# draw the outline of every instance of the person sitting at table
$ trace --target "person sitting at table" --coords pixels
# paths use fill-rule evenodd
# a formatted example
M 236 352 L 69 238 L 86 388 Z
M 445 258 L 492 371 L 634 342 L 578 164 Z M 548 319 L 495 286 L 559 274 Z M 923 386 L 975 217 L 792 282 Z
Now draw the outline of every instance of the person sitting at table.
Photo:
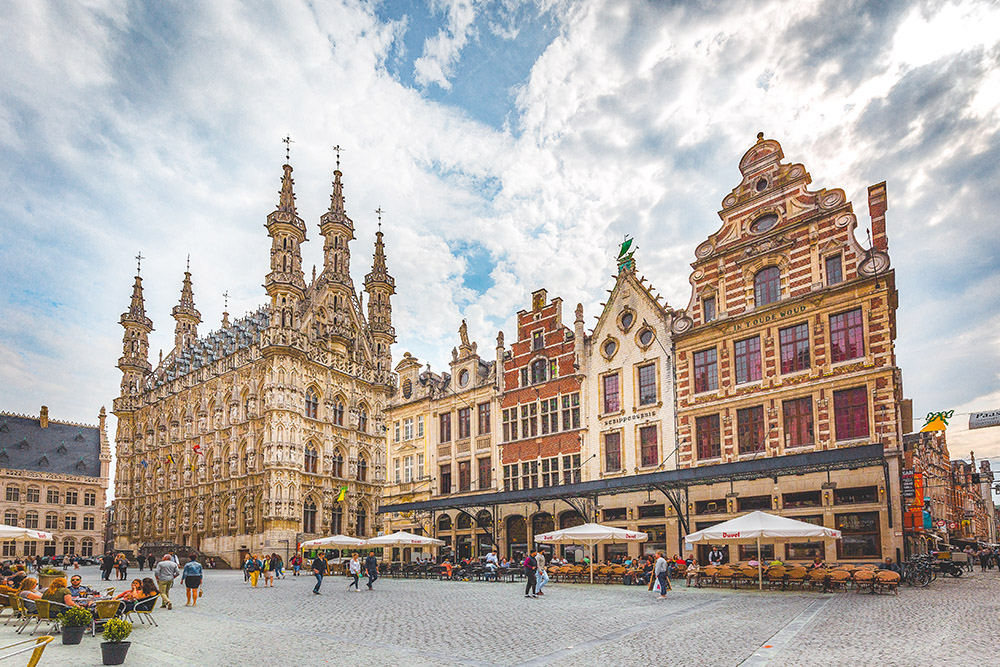
M 813 569 L 823 568 L 825 565 L 822 558 L 820 556 L 816 556 L 813 561 L 810 567 Z
M 755 558 L 748 561 L 747 565 L 750 567 L 756 568 L 761 566 L 761 562 L 756 558 Z
M 62 604 L 68 607 L 75 607 L 80 606 L 74 601 L 69 589 L 66 577 L 58 577 L 52 582 L 48 588 L 42 595 L 42 599 Z
M 692 558 L 690 563 L 686 571 L 686 587 L 690 587 L 693 579 L 695 587 L 701 588 L 700 579 L 701 574 L 699 565 L 696 559 Z
M 20 585 L 18 594 L 21 598 L 31 600 L 37 600 L 42 599 L 42 595 L 36 590 L 37 582 L 34 578 L 29 577 L 25 577 Z
M 782 567 L 784 566 L 784 562 L 777 558 L 776 558 L 770 562 L 767 566 L 769 568 L 778 567 Z
M 24 570 L 23 566 L 18 565 L 15 569 L 13 576 L 11 577 L 8 585 L 15 587 L 19 587 L 25 578 L 27 578 L 27 574 Z
M 115 596 L 115 600 L 132 601 L 141 599 L 142 591 L 142 581 L 139 579 L 133 579 L 131 583 L 131 588 Z
M 898 564 L 894 563 L 891 558 L 886 558 L 884 562 L 878 566 L 880 570 L 886 570 L 894 572 L 901 574 L 901 570 Z
M 447 578 L 451 580 L 453 572 L 453 567 L 449 560 L 445 559 L 442 564 L 442 568 L 444 568 Z
M 98 592 L 86 586 L 82 585 L 82 580 L 79 575 L 75 575 L 70 578 L 69 590 L 74 598 L 85 596 L 95 596 L 99 594 Z

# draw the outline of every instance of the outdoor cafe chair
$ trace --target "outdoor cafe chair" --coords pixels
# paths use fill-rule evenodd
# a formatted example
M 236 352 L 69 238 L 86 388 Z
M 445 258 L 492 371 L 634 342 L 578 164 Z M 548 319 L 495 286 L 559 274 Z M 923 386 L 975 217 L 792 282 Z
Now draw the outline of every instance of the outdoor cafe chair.
M 702 578 L 704 579 L 707 584 L 712 586 L 716 585 L 715 579 L 719 568 L 716 566 L 710 565 L 705 567 L 702 574 Z
M 873 587 L 873 592 L 891 592 L 898 595 L 898 587 L 901 577 L 899 573 L 887 570 L 879 570 L 874 574 Z
M 777 567 L 769 568 L 766 573 L 767 584 L 772 589 L 780 585 L 783 591 L 786 586 L 786 580 L 787 570 L 783 567 Z
M 153 611 L 159 598 L 159 593 L 148 598 L 136 602 L 132 610 L 127 612 L 126 616 L 130 621 L 133 614 L 144 624 L 147 618 L 152 625 L 158 627 L 158 624 L 153 616 Z
M 856 591 L 859 593 L 866 589 L 870 592 L 874 592 L 875 573 L 873 571 L 866 569 L 859 569 L 851 573 Z
M 47 628 L 53 632 L 58 631 L 59 627 L 58 615 L 68 608 L 66 605 L 55 602 L 44 600 L 36 600 L 35 605 L 37 612 L 35 615 L 36 621 L 36 625 L 28 635 L 33 635 L 42 623 L 49 623 L 51 627 Z
M 821 567 L 810 571 L 807 580 L 811 588 L 822 587 L 825 591 L 827 587 L 827 581 L 829 577 L 829 572 Z
M 786 572 L 786 586 L 790 588 L 797 586 L 801 589 L 804 586 L 808 573 L 805 567 L 799 565 L 791 568 Z
M 727 566 L 720 567 L 715 576 L 715 581 L 719 586 L 732 584 L 735 571 L 731 568 Z
M 15 650 L 9 653 L 0 653 L 0 660 L 12 657 L 27 652 L 31 652 L 27 665 L 27 667 L 35 667 L 38 663 L 44 652 L 45 647 L 55 639 L 50 635 L 46 635 L 1 646 L 0 651 L 4 652 L 29 643 L 29 646 Z
M 11 609 L 11 613 L 7 618 L 5 625 L 8 625 L 12 619 L 20 619 L 22 615 L 23 606 L 19 604 L 20 600 L 19 596 L 16 594 L 9 594 L 1 597 L 5 598 L 7 608 Z
M 829 587 L 832 590 L 841 589 L 846 591 L 851 581 L 851 572 L 842 569 L 838 569 L 830 572 Z
M 95 603 L 91 631 L 92 636 L 96 636 L 97 630 L 102 628 L 107 621 L 118 616 L 124 604 L 121 600 L 100 600 Z
M 17 632 L 20 633 L 29 621 L 32 616 L 37 613 L 33 602 L 22 598 L 17 595 L 9 595 L 9 600 L 14 612 L 5 625 L 12 619 L 16 619 L 20 623 L 17 627 Z

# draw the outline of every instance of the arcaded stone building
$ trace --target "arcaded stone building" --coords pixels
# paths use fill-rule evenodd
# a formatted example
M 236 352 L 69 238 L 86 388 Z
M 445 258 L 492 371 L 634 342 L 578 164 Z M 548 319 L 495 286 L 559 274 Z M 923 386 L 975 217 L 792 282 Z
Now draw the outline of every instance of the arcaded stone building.
M 0 412 L 0 512 L 4 524 L 41 530 L 54 534 L 51 541 L 2 541 L 2 557 L 67 554 L 89 556 L 102 553 L 104 548 L 104 514 L 110 474 L 111 451 L 105 427 L 106 411 L 101 407 L 97 426 L 50 419 L 47 406 L 42 406 L 38 417 Z
M 185 273 L 179 303 L 173 310 L 176 346 L 152 368 L 148 358 L 148 335 L 154 323 L 146 316 L 141 277 L 136 276 L 130 307 L 120 318 L 124 331 L 121 393 L 113 405 L 118 418 L 116 486 L 116 547 L 135 551 L 167 545 L 183 545 L 234 563 L 245 552 L 294 550 L 298 541 L 332 533 L 371 536 L 381 527 L 377 513 L 385 474 L 385 427 L 383 411 L 394 384 L 389 346 L 394 342 L 390 300 L 396 289 L 388 272 L 381 231 L 376 232 L 373 267 L 364 280 L 364 292 L 354 289 L 349 243 L 354 237 L 354 224 L 345 212 L 341 170 L 335 170 L 330 209 L 320 217 L 319 231 L 325 240 L 322 272 L 307 281 L 302 269 L 300 247 L 307 239 L 307 227 L 296 211 L 291 165 L 284 164 L 278 206 L 265 220 L 271 251 L 260 257 L 267 304 L 232 323 L 224 312 L 221 327 L 199 338 L 200 313 L 196 310 L 190 273 Z

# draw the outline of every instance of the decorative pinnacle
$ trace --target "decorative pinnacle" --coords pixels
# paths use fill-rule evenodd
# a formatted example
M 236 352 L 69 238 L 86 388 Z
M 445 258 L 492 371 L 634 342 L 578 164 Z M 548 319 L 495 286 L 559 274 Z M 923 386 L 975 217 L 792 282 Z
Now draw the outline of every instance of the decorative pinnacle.
M 145 258 L 141 255 L 141 251 L 140 251 L 135 258 L 136 258 L 137 262 L 137 275 L 138 277 L 141 273 L 141 261 Z
M 290 144 L 295 142 L 291 140 L 289 135 L 285 135 L 287 136 L 281 141 L 286 144 L 286 163 L 290 161 Z

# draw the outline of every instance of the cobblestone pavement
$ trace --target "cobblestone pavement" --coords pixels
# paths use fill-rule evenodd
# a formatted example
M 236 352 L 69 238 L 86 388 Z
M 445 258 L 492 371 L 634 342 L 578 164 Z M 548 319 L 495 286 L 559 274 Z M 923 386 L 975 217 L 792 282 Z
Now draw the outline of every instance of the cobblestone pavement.
M 818 665 L 920 665 L 946 661 L 949 666 L 1000 664 L 995 646 L 1000 612 L 1000 574 L 993 571 L 934 581 L 926 590 L 903 588 L 898 596 L 847 593 L 769 592 L 676 588 L 662 602 L 639 586 L 549 584 L 545 598 L 524 599 L 523 585 L 509 584 L 379 579 L 375 592 L 348 593 L 345 578 L 327 577 L 321 597 L 310 594 L 313 577 L 290 577 L 277 581 L 274 589 L 250 589 L 239 572 L 206 572 L 205 597 L 196 608 L 184 607 L 184 589 L 173 591 L 174 610 L 155 610 L 159 628 L 136 625 L 127 664 L 147 665 L 518 665 L 771 665 L 784 667 Z M 99 641 L 87 636 L 81 646 L 61 646 L 58 636 L 40 664 L 101 665 Z M 0 626 L 2 644 L 17 640 L 12 626 Z M 98 584 L 97 570 L 84 569 L 85 583 Z

